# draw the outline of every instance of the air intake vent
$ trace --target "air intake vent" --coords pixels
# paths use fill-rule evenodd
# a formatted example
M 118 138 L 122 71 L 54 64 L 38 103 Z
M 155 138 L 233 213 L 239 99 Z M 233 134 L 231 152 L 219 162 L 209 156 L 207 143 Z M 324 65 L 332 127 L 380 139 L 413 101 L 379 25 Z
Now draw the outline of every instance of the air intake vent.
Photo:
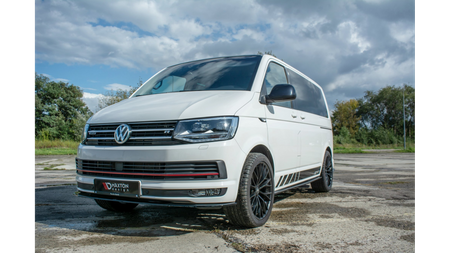
M 227 177 L 224 161 L 192 162 L 174 162 L 166 163 L 144 162 L 119 162 L 105 161 L 83 160 L 76 158 L 77 174 L 81 175 L 113 178 L 117 178 L 154 180 L 201 179 L 222 179 Z

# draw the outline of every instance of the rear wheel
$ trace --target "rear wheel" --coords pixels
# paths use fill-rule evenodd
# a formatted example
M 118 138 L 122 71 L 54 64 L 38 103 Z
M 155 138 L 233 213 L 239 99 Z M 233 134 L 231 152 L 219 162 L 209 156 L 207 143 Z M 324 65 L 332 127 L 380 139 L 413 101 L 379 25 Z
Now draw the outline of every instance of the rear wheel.
M 270 217 L 274 199 L 274 191 L 273 172 L 272 167 L 267 157 L 260 153 L 250 153 L 244 165 L 241 177 L 237 199 L 237 204 L 233 206 L 228 206 L 224 207 L 224 211 L 232 224 L 245 227 L 256 227 L 264 225 Z
M 107 210 L 119 212 L 128 212 L 133 210 L 139 204 L 129 203 L 123 203 L 115 201 L 110 201 L 95 199 L 96 203 L 101 207 Z
M 321 175 L 321 179 L 318 180 L 311 183 L 311 186 L 314 191 L 319 192 L 328 192 L 332 189 L 333 179 L 334 169 L 332 165 L 331 156 L 330 152 L 327 150 L 325 154 L 324 160 L 323 162 Z

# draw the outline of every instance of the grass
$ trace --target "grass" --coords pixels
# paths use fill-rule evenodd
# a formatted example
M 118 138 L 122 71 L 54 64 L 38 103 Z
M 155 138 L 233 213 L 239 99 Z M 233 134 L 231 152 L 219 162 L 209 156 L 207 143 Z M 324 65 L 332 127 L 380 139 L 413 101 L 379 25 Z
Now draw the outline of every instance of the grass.
M 77 148 L 79 144 L 79 141 L 67 140 L 35 140 L 35 155 L 77 155 Z M 334 143 L 334 153 L 369 153 L 362 150 L 367 149 L 396 149 L 396 152 L 407 153 L 415 153 L 415 143 L 407 143 L 407 148 L 405 151 L 403 148 L 403 144 L 397 145 L 365 145 L 357 143 L 355 144 L 338 144 Z
M 368 153 L 363 151 L 362 150 L 361 148 L 353 147 L 334 147 L 334 153 Z
M 394 144 L 372 145 L 366 145 L 358 143 L 344 144 L 340 144 L 334 143 L 334 153 L 371 153 L 363 150 L 391 149 L 395 149 L 395 152 L 406 153 L 414 153 L 415 151 L 415 143 L 407 142 L 406 149 L 405 151 L 403 144 L 403 143 L 395 145 Z
M 43 171 L 44 170 L 65 170 L 65 168 L 54 168 L 58 166 L 65 165 L 63 164 L 51 164 L 53 165 L 49 165 L 49 167 L 44 167 Z
M 35 140 L 35 155 L 76 155 L 77 153 L 77 148 L 79 144 L 79 141 L 67 140 Z

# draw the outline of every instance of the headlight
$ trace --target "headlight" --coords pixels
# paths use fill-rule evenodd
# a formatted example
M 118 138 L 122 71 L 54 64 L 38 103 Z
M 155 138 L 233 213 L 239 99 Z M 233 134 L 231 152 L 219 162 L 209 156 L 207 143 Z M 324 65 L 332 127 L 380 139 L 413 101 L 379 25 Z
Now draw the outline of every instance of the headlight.
M 88 135 L 89 125 L 90 124 L 88 124 L 93 116 L 91 116 L 86 122 L 86 124 L 83 131 L 81 142 L 81 144 L 85 144 L 86 139 Z
M 214 141 L 227 140 L 233 138 L 238 126 L 238 117 L 218 117 L 216 118 L 211 118 L 191 120 L 184 120 L 179 122 L 174 132 L 174 138 L 180 140 L 191 142 L 207 142 Z
M 86 140 L 88 134 L 89 124 L 86 124 L 84 128 L 82 138 L 81 143 L 84 144 Z

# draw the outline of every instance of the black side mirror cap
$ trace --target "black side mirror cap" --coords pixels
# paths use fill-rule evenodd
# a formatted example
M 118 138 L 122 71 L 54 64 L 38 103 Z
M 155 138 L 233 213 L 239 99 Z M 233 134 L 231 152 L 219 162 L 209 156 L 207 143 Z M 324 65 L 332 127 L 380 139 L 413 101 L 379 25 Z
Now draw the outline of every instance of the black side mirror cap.
M 288 84 L 279 84 L 274 86 L 270 94 L 265 96 L 265 103 L 267 104 L 277 102 L 290 101 L 295 99 L 296 98 L 296 94 L 295 89 L 292 85 Z

